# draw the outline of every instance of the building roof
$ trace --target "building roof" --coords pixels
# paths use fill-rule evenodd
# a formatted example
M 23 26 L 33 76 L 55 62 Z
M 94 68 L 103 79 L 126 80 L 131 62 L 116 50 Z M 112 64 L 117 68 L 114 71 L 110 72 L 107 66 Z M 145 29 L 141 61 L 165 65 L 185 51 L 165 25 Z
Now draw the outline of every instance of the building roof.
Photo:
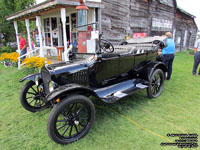
M 193 15 L 189 13 L 180 7 L 178 5 L 176 0 L 173 1 L 175 1 L 176 9 L 180 11 L 182 13 L 192 18 L 195 25 L 198 30 L 198 27 L 195 20 L 196 16 Z
M 175 8 L 181 12 L 191 17 L 197 18 L 195 16 L 189 13 L 180 7 L 178 5 L 176 0 L 174 0 L 175 4 Z
M 195 18 L 197 17 L 189 13 L 183 9 L 181 7 L 177 6 L 177 10 L 178 10 L 188 16 L 193 17 L 191 18 Z
M 21 20 L 25 18 L 32 18 L 38 15 L 42 15 L 39 13 L 44 13 L 57 8 L 60 8 L 68 6 L 75 6 L 73 7 L 80 5 L 80 4 L 79 0 L 48 0 L 44 2 L 33 6 L 33 7 L 28 8 L 15 13 L 5 18 L 8 20 Z M 90 7 L 91 8 L 102 8 L 104 7 L 102 3 L 98 2 L 93 2 L 90 1 L 86 2 L 86 6 Z

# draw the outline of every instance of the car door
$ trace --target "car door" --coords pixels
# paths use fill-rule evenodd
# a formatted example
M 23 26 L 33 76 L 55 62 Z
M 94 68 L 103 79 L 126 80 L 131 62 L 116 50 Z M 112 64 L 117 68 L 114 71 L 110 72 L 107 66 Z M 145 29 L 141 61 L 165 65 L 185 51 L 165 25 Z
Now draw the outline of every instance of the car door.
M 158 56 L 158 54 L 156 50 L 148 50 L 147 57 L 147 61 L 155 61 L 157 56 Z
M 140 71 L 138 70 L 142 69 L 142 67 L 146 64 L 147 58 L 147 51 L 146 51 L 142 49 L 138 49 L 138 50 L 135 55 L 134 64 L 134 70 L 136 71 Z
M 96 70 L 96 79 L 98 83 L 101 83 L 107 81 L 105 80 L 110 80 L 117 77 L 118 75 L 119 77 L 119 55 L 117 55 L 113 57 L 103 58 L 98 62 Z
M 119 74 L 121 75 L 129 72 L 133 69 L 134 63 L 134 54 L 128 54 L 124 53 L 126 54 L 120 54 L 120 59 Z

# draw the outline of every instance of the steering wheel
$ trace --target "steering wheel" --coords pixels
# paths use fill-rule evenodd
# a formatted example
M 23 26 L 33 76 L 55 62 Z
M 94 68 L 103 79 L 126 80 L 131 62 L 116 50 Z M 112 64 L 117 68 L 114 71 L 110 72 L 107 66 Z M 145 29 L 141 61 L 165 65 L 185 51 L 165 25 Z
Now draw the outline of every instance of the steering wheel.
M 114 47 L 109 41 L 102 39 L 101 38 L 100 44 L 100 48 L 102 52 L 113 53 L 114 51 Z
M 160 46 L 158 47 L 162 49 L 168 46 L 168 44 L 163 41 L 156 40 L 152 42 L 154 43 L 152 44 L 157 44 L 155 45 Z

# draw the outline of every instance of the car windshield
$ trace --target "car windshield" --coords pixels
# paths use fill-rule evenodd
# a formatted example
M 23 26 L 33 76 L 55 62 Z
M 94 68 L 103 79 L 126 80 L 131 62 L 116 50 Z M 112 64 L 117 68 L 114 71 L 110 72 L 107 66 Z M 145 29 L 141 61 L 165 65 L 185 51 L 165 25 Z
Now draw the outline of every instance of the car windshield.
M 88 62 L 92 61 L 94 59 L 94 55 L 96 54 L 92 53 L 76 53 L 75 56 L 75 60 L 79 61 L 80 60 L 84 60 Z

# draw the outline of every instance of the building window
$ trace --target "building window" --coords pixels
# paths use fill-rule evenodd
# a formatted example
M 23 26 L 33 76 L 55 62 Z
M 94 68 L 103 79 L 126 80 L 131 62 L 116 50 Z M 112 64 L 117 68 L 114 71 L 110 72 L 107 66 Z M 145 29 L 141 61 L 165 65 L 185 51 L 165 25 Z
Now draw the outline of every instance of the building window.
M 44 28 L 45 42 L 46 46 L 58 46 L 58 34 L 59 30 L 58 32 L 57 18 L 55 17 L 51 17 L 53 18 L 48 18 L 44 19 Z
M 45 18 L 47 19 L 44 19 L 44 26 L 45 38 L 45 42 L 46 46 L 51 46 L 51 40 L 50 27 L 50 23 L 49 18 Z
M 71 31 L 77 32 L 76 31 L 77 19 L 77 15 L 78 14 L 75 13 L 71 14 Z

